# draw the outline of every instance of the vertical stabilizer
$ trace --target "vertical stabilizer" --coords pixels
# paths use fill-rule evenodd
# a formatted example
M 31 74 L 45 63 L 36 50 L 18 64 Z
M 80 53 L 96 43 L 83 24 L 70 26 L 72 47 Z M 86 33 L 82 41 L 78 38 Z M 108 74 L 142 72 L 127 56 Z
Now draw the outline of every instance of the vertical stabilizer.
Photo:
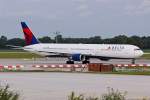
M 28 27 L 25 22 L 21 22 L 21 25 L 24 33 L 26 44 L 27 45 L 29 45 L 38 44 L 39 42 L 36 38 Z

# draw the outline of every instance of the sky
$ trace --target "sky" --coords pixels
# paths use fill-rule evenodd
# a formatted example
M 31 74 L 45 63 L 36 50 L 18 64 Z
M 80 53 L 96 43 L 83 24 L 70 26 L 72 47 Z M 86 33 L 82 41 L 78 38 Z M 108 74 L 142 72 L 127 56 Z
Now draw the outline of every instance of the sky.
M 59 31 L 63 36 L 68 37 L 85 37 L 98 36 L 102 36 L 102 38 L 107 38 L 112 37 L 118 35 L 125 35 L 130 36 L 134 35 L 145 36 L 150 36 L 150 0 L 0 0 L 0 36 L 3 35 L 7 36 L 9 38 L 23 38 L 23 35 L 20 24 L 21 21 L 25 21 L 32 30 L 34 34 L 38 37 L 48 36 L 53 37 L 55 36 L 54 32 Z

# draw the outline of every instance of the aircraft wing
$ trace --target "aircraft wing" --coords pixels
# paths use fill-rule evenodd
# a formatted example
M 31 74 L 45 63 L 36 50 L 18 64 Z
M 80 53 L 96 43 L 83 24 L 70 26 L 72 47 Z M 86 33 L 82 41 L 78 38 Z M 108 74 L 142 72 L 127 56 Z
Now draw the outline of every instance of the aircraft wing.
M 74 53 L 62 52 L 50 51 L 52 52 L 40 51 L 38 52 L 51 53 L 58 55 L 65 56 L 70 56 L 74 54 L 79 54 L 87 56 L 91 56 L 93 54 L 80 53 Z

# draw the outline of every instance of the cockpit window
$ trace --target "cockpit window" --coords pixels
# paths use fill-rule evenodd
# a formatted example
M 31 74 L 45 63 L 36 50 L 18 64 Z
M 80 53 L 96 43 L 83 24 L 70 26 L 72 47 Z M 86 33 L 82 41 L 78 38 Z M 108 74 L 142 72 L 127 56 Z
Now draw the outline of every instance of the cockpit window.
M 142 50 L 139 48 L 137 48 L 133 50 L 137 51 L 135 50 Z

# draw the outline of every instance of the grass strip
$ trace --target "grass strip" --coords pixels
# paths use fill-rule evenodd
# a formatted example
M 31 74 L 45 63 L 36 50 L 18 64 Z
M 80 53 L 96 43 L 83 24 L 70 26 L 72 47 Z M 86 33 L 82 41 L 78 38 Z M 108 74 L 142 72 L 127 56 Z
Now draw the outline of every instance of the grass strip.
M 42 56 L 39 56 L 39 55 L 27 52 L 0 52 L 0 58 L 40 58 Z

